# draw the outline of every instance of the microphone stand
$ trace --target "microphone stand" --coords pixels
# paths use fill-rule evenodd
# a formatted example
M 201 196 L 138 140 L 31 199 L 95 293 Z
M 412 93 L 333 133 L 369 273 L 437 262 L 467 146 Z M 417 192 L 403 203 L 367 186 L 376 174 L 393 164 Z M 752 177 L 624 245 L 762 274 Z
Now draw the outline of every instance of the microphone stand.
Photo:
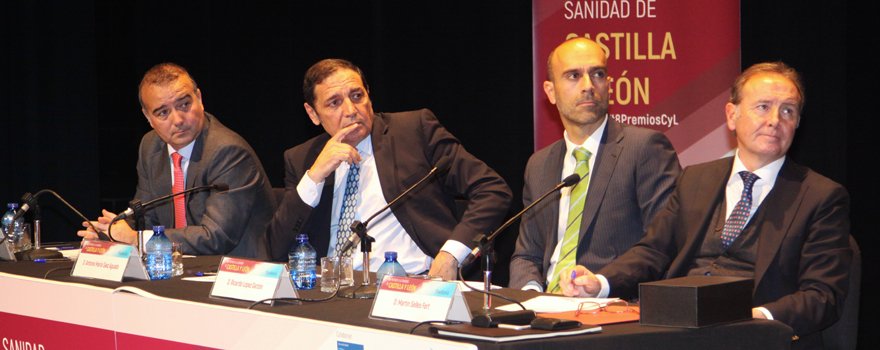
M 96 232 L 100 232 L 75 208 L 66 201 L 59 195 L 50 189 L 45 189 L 37 192 L 34 196 L 27 192 L 22 198 L 23 202 L 22 209 L 19 213 L 17 213 L 15 219 L 22 217 L 29 207 L 35 207 L 34 218 L 34 248 L 32 249 L 16 253 L 17 259 L 33 260 L 40 259 L 52 259 L 61 258 L 64 256 L 59 252 L 41 248 L 41 217 L 40 208 L 36 199 L 43 193 L 49 193 L 53 195 L 64 204 L 78 215 L 90 225 Z
M 135 225 L 135 230 L 137 233 L 137 248 L 140 253 L 140 248 L 143 243 L 143 233 L 145 224 L 143 215 L 149 205 L 170 198 L 192 192 L 207 189 L 216 189 L 220 193 L 224 193 L 228 192 L 228 184 L 224 183 L 215 184 L 195 187 L 176 193 L 156 198 L 147 202 L 142 204 L 139 199 L 134 199 L 129 202 L 129 209 L 117 216 L 110 222 L 106 236 L 102 236 L 100 232 L 98 233 L 100 240 L 107 240 L 113 242 L 117 242 L 111 236 L 112 227 L 115 222 L 130 216 L 133 218 Z
M 350 287 L 340 293 L 340 297 L 359 299 L 374 299 L 378 290 L 378 286 L 371 283 L 369 274 L 370 272 L 369 263 L 372 244 L 376 240 L 367 234 L 367 225 L 380 214 L 389 208 L 399 200 L 430 177 L 436 173 L 441 174 L 445 173 L 451 163 L 451 159 L 447 158 L 442 158 L 432 170 L 420 180 L 413 185 L 381 209 L 375 213 L 363 223 L 359 221 L 354 221 L 350 227 L 360 240 L 363 257 L 363 269 L 364 281 L 360 286 Z M 340 254 L 344 253 L 348 249 L 343 249 Z
M 17 259 L 24 260 L 51 259 L 64 258 L 61 252 L 41 248 L 41 211 L 39 205 L 34 205 L 34 248 L 30 250 L 20 252 L 18 254 L 22 255 Z
M 576 184 L 581 180 L 580 176 L 576 174 L 572 174 L 564 179 L 562 183 L 559 184 L 536 200 L 517 214 L 511 218 L 487 237 L 485 235 L 481 235 L 475 238 L 476 247 L 460 266 L 459 271 L 471 263 L 482 254 L 484 257 L 482 265 L 484 277 L 484 286 L 485 290 L 483 307 L 477 314 L 487 315 L 491 309 L 491 295 L 489 294 L 491 288 L 492 261 L 494 258 L 494 253 L 493 244 L 495 239 L 500 233 L 523 215 L 527 211 L 542 201 L 551 194 L 562 189 Z M 468 288 L 473 288 L 465 283 Z
M 351 226 L 352 231 L 356 233 L 360 239 L 361 249 L 363 253 L 363 271 L 364 281 L 360 286 L 347 288 L 341 292 L 340 296 L 345 298 L 360 299 L 374 299 L 378 290 L 378 286 L 371 283 L 369 263 L 370 263 L 370 255 L 372 248 L 372 244 L 376 240 L 367 234 L 366 224 L 356 220 Z

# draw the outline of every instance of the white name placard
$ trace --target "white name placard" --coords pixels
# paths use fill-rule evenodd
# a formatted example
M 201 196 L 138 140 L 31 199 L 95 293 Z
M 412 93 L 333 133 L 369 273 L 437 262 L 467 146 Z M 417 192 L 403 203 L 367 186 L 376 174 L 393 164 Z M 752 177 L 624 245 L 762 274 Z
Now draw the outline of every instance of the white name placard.
M 83 242 L 82 247 L 71 274 L 73 276 L 122 282 L 123 277 L 130 277 L 147 281 L 149 278 L 138 253 L 132 245 L 102 241 L 88 240 Z
M 403 277 L 385 276 L 380 285 L 369 317 L 386 318 L 416 322 L 439 320 L 470 322 L 472 318 L 457 282 L 446 282 Z
M 0 260 L 17 261 L 13 251 L 13 246 L 9 240 L 2 237 L 0 239 L 3 239 L 2 243 L 0 243 Z M 4 232 L 2 228 L 0 228 L 0 236 L 4 235 Z
M 218 271 L 210 296 L 251 301 L 255 301 L 272 298 L 296 298 L 297 294 L 290 278 L 289 271 L 286 264 L 270 263 L 230 257 L 224 257 L 221 261 Z

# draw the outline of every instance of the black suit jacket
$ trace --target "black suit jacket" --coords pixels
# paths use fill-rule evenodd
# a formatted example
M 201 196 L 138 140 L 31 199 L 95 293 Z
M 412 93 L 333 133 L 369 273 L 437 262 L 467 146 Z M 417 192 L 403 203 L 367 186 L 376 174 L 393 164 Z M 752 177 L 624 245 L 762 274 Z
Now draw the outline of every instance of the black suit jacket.
M 391 209 L 403 228 L 425 254 L 434 257 L 449 238 L 472 247 L 472 239 L 478 234 L 484 234 L 497 227 L 508 209 L 512 195 L 504 180 L 484 163 L 467 152 L 457 139 L 441 126 L 434 115 L 427 108 L 419 111 L 396 113 L 379 113 L 375 115 L 371 133 L 373 150 L 380 182 L 386 201 L 390 202 L 423 177 L 445 156 L 452 160 L 449 172 L 441 178 L 431 178 L 399 201 Z M 330 236 L 334 174 L 327 176 L 318 206 L 314 208 L 303 202 L 296 189 L 302 177 L 314 163 L 330 136 L 325 133 L 285 152 L 285 196 L 270 225 L 269 237 L 273 260 L 284 261 L 298 234 L 307 234 L 319 257 L 326 256 L 329 248 Z M 455 197 L 469 198 L 469 205 L 460 223 L 453 216 Z
M 800 340 L 793 343 L 793 347 L 821 345 L 821 330 L 837 320 L 847 294 L 849 265 L 853 257 L 849 242 L 849 195 L 842 186 L 786 158 L 773 188 L 762 203 L 763 222 L 754 222 L 759 235 L 754 277 L 754 306 L 767 308 L 774 318 L 792 327 Z M 682 173 L 667 206 L 652 223 L 646 237 L 616 261 L 598 272 L 609 280 L 612 296 L 627 298 L 637 297 L 639 282 L 686 276 L 694 264 L 694 256 L 698 252 L 712 219 L 712 214 L 719 202 L 724 200 L 726 184 L 731 173 L 733 157 L 688 167 Z
M 621 124 L 609 117 L 596 155 L 582 217 L 576 262 L 593 271 L 599 270 L 625 252 L 643 237 L 651 221 L 665 206 L 681 168 L 676 154 L 669 140 L 661 133 L 648 129 Z M 545 285 L 550 261 L 558 243 L 559 200 L 561 195 L 558 191 L 524 215 L 511 264 L 510 287 L 519 289 L 532 280 Z M 529 205 L 560 182 L 566 149 L 565 140 L 561 140 L 533 154 L 525 170 L 524 207 Z
M 258 158 L 247 142 L 237 134 L 224 126 L 210 114 L 206 113 L 203 128 L 195 143 L 187 171 L 186 188 L 208 185 L 225 182 L 231 189 L 223 195 L 212 191 L 196 191 L 186 195 L 186 218 L 188 226 L 184 228 L 174 228 L 174 205 L 171 199 L 159 203 L 144 213 L 146 230 L 155 225 L 166 225 L 166 234 L 171 241 L 182 243 L 184 254 L 205 254 L 228 255 L 268 260 L 268 246 L 265 234 L 267 225 L 276 209 L 276 201 L 266 174 Z M 142 138 L 137 167 L 139 179 L 136 198 L 144 202 L 172 193 L 170 160 L 167 145 L 153 130 Z

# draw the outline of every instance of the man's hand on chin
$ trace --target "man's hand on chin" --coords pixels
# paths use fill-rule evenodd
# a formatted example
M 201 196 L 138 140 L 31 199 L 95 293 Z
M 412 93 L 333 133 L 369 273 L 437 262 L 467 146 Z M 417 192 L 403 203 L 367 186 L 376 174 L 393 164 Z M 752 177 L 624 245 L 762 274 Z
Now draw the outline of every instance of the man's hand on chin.
M 442 251 L 435 257 L 428 275 L 439 275 L 445 280 L 451 281 L 452 280 L 456 280 L 459 262 L 453 255 L 445 251 Z

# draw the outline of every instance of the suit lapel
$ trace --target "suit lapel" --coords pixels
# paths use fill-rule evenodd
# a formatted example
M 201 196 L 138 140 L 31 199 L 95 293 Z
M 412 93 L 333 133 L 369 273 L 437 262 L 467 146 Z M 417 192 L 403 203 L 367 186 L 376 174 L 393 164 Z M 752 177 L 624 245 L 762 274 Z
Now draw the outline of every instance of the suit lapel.
M 201 183 L 197 184 L 196 181 L 196 175 L 207 173 L 201 169 L 206 165 L 202 162 L 206 140 L 208 136 L 210 127 L 212 123 L 212 116 L 205 112 L 205 120 L 202 131 L 196 140 L 190 158 L 186 174 L 185 185 L 184 189 L 205 185 Z M 192 210 L 186 209 L 186 220 L 189 226 L 195 222 Z M 189 208 L 190 201 L 192 200 L 191 194 L 185 194 L 185 207 Z
M 400 187 L 402 179 L 398 178 L 398 171 L 397 158 L 394 154 L 394 136 L 388 135 L 389 130 L 383 115 L 380 113 L 375 115 L 371 134 L 372 140 L 373 155 L 376 165 L 376 171 L 378 175 L 386 203 L 389 203 L 405 190 Z M 389 209 L 391 209 L 395 217 L 406 232 L 413 234 L 409 235 L 418 243 L 418 235 L 414 234 L 417 232 L 405 207 L 399 202 Z
M 613 175 L 618 159 L 623 147 L 621 143 L 623 137 L 622 128 L 617 122 L 609 117 L 601 140 L 596 160 L 592 169 L 590 169 L 591 174 L 589 180 L 590 181 L 581 222 L 579 237 L 579 245 L 583 242 L 588 230 L 596 215 L 604 197 L 610 180 Z
M 312 217 L 301 232 L 316 232 L 309 235 L 309 241 L 320 257 L 326 256 L 329 249 L 331 235 L 336 235 L 336 232 L 329 232 L 333 221 L 339 218 L 332 218 L 333 197 L 335 186 L 335 170 L 324 179 L 325 184 L 322 191 L 318 206 L 314 208 L 311 215 Z M 328 134 L 323 135 L 327 137 L 322 141 L 317 142 L 310 150 L 306 158 L 306 164 L 314 164 L 317 158 L 330 138 Z M 315 230 L 309 227 L 314 224 Z
M 389 129 L 380 114 L 375 114 L 371 135 L 373 152 L 376 165 L 376 169 L 386 202 L 389 202 L 397 197 L 395 193 L 401 193 L 397 189 L 398 180 L 395 176 L 396 162 L 393 152 L 392 144 L 394 141 L 393 136 L 387 135 Z
M 808 189 L 808 185 L 804 184 L 805 172 L 794 164 L 787 157 L 773 188 L 762 203 L 760 207 L 766 207 L 763 220 L 760 224 L 758 251 L 755 269 L 755 289 L 780 249 L 781 243 L 789 232 L 790 227 Z
M 540 181 L 537 182 L 535 191 L 540 194 L 555 187 L 559 182 L 562 176 L 562 172 L 566 148 L 565 140 L 561 140 L 553 145 L 542 167 L 537 170 Z M 546 230 L 549 232 L 546 237 L 545 252 L 545 271 L 549 263 L 550 259 L 557 244 L 558 240 L 559 205 L 560 191 L 557 191 L 542 203 L 544 207 L 541 211 L 547 220 L 542 221 L 549 224 Z M 546 172 L 542 171 L 544 169 L 548 170 Z M 533 198 L 534 201 L 539 198 Z
M 703 172 L 691 175 L 697 177 L 696 184 L 688 187 L 684 190 L 691 193 L 689 197 L 679 197 L 679 207 L 678 230 L 683 231 L 685 238 L 684 242 L 678 242 L 682 248 L 668 270 L 667 278 L 671 278 L 685 276 L 689 272 L 693 258 L 702 244 L 714 216 L 715 210 L 720 201 L 724 201 L 726 186 L 729 179 L 733 164 L 733 156 L 724 161 L 719 161 L 717 166 L 710 167 Z M 677 239 L 683 235 L 673 233 L 669 236 Z M 693 211 L 693 215 L 688 215 L 688 210 Z M 709 189 L 703 193 L 702 189 Z
M 157 197 L 172 193 L 171 177 L 170 156 L 167 149 L 167 144 L 161 142 L 159 150 L 151 155 L 151 164 L 157 165 L 153 168 L 152 179 L 156 179 L 152 182 L 157 187 L 153 193 L 157 194 Z M 173 223 L 173 201 L 169 200 L 158 204 L 155 210 L 158 218 L 158 222 L 163 223 Z

